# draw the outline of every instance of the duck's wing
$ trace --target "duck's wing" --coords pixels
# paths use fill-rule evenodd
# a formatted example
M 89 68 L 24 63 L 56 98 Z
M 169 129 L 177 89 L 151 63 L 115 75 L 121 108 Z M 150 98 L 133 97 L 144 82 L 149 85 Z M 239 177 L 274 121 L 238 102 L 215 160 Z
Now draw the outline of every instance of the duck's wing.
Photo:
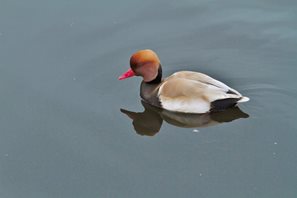
M 219 88 L 223 90 L 227 93 L 234 94 L 240 96 L 242 96 L 239 92 L 223 83 L 205 74 L 197 72 L 187 71 L 181 71 L 173 74 L 172 77 L 187 79 L 196 81 L 214 86 Z
M 181 112 L 196 113 L 204 113 L 208 112 L 212 109 L 223 109 L 228 107 L 233 106 L 238 102 L 243 99 L 243 96 L 235 90 L 220 82 L 204 74 L 192 72 L 178 72 L 166 79 L 165 80 L 160 87 L 158 93 L 159 99 L 163 108 L 173 111 Z

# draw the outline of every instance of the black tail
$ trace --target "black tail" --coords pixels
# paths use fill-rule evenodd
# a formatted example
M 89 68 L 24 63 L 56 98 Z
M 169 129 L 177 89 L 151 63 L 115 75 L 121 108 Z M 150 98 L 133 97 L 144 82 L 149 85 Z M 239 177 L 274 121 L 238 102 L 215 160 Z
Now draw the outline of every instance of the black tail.
M 238 100 L 240 100 L 240 98 L 228 98 L 226 99 L 222 99 L 214 101 L 211 104 L 211 111 L 219 111 L 224 110 L 228 108 L 232 107 L 236 105 Z

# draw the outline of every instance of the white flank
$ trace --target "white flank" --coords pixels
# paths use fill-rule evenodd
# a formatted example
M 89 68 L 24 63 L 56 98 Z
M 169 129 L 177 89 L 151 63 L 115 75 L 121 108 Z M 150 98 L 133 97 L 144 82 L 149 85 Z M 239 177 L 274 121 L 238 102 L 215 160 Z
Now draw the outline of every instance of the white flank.
M 205 113 L 209 111 L 210 109 L 210 103 L 204 100 L 200 99 L 189 99 L 185 100 L 176 98 L 175 99 L 171 99 L 164 97 L 160 96 L 160 100 L 163 108 L 168 110 L 176 112 L 193 113 Z

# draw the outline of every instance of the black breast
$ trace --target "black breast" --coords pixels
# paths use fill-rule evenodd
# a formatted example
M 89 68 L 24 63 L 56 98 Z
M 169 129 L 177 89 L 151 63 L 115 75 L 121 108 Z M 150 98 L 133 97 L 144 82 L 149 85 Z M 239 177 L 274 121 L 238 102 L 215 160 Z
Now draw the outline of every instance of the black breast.
M 158 91 L 161 84 L 162 83 L 156 84 L 154 84 L 142 82 L 141 84 L 140 91 L 140 95 L 143 100 L 152 105 L 158 107 L 162 107 L 158 97 Z

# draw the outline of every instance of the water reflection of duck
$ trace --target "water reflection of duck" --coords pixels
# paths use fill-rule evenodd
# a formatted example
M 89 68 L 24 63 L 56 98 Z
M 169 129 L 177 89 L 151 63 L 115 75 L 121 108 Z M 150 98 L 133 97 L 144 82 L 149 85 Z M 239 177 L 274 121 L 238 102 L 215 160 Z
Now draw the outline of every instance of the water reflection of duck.
M 133 125 L 136 132 L 141 135 L 152 136 L 159 132 L 164 119 L 168 123 L 175 126 L 186 128 L 199 128 L 211 126 L 226 122 L 230 122 L 237 119 L 242 118 L 247 118 L 250 116 L 243 112 L 237 107 L 229 108 L 223 111 L 212 112 L 203 114 L 199 114 L 179 113 L 166 110 L 155 107 L 143 101 L 142 100 L 142 104 L 144 108 L 144 112 L 134 112 L 123 109 L 120 111 L 125 114 L 133 120 Z
M 151 50 L 140 50 L 132 55 L 130 59 L 130 69 L 118 78 L 121 80 L 133 76 L 139 76 L 143 77 L 140 93 L 142 99 L 150 104 L 170 111 L 188 113 L 205 113 L 218 110 L 226 109 L 234 106 L 240 102 L 245 102 L 250 99 L 244 96 L 243 96 L 237 91 L 221 82 L 201 73 L 188 71 L 177 72 L 162 81 L 162 68 L 157 54 Z

